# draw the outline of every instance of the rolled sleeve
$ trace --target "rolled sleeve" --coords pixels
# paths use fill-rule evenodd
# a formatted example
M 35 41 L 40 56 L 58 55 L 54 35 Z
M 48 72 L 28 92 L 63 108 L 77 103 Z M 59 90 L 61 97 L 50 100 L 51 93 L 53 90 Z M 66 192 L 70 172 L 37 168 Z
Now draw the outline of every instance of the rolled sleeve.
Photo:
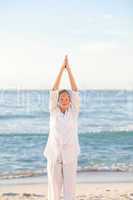
M 69 92 L 70 92 L 71 97 L 71 101 L 73 109 L 78 112 L 80 111 L 80 98 L 79 91 L 70 90 Z
M 50 90 L 49 93 L 49 111 L 52 112 L 57 108 L 58 100 L 58 92 L 60 91 L 56 90 Z

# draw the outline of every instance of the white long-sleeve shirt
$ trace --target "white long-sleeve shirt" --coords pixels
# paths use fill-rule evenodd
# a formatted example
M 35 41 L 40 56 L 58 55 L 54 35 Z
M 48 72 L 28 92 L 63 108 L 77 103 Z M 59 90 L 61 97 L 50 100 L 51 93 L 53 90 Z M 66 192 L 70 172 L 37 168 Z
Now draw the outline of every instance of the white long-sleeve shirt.
M 44 150 L 44 156 L 48 159 L 52 159 L 56 160 L 60 152 L 61 154 L 62 152 L 63 163 L 68 163 L 76 159 L 77 159 L 77 157 L 80 153 L 80 148 L 78 134 L 78 119 L 80 107 L 80 98 L 79 93 L 78 91 L 68 90 L 71 98 L 71 102 L 69 107 L 66 111 L 65 113 L 61 112 L 61 111 L 58 105 L 58 96 L 59 90 L 50 90 L 50 99 L 49 103 L 50 119 L 49 133 L 48 140 L 46 146 Z

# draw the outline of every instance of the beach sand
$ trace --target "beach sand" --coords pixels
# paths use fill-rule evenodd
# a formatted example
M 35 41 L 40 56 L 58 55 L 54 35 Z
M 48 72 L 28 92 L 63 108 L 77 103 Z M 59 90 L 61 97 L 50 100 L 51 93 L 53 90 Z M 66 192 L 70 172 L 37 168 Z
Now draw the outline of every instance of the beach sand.
M 126 199 L 131 200 L 133 199 L 133 183 L 77 183 L 76 188 L 76 199 L 79 200 L 128 200 Z M 40 183 L 36 184 L 25 184 L 1 185 L 0 188 L 0 200 L 20 200 L 18 199 L 25 200 L 43 200 L 47 199 L 47 183 L 43 183 L 39 184 Z M 61 199 L 63 199 L 63 192 L 61 195 Z

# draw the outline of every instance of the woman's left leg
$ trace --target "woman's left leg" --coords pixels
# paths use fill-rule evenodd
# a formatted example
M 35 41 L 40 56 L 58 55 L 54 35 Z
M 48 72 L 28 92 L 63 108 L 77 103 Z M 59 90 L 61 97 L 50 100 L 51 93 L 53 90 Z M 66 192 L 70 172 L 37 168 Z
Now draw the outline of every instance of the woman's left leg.
M 70 163 L 64 164 L 63 165 L 63 186 L 64 200 L 74 200 L 76 199 L 75 194 L 76 196 L 76 185 L 77 169 L 77 160 L 74 161 Z

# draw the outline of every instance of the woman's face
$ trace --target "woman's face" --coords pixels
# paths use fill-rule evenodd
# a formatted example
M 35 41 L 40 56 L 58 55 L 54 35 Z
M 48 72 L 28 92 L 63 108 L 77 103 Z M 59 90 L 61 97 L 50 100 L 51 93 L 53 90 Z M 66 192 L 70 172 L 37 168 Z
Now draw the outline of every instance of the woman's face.
M 68 92 L 64 92 L 60 94 L 59 101 L 59 105 L 64 112 L 66 109 L 68 109 L 68 108 L 70 104 L 70 98 L 68 94 L 66 93 Z

